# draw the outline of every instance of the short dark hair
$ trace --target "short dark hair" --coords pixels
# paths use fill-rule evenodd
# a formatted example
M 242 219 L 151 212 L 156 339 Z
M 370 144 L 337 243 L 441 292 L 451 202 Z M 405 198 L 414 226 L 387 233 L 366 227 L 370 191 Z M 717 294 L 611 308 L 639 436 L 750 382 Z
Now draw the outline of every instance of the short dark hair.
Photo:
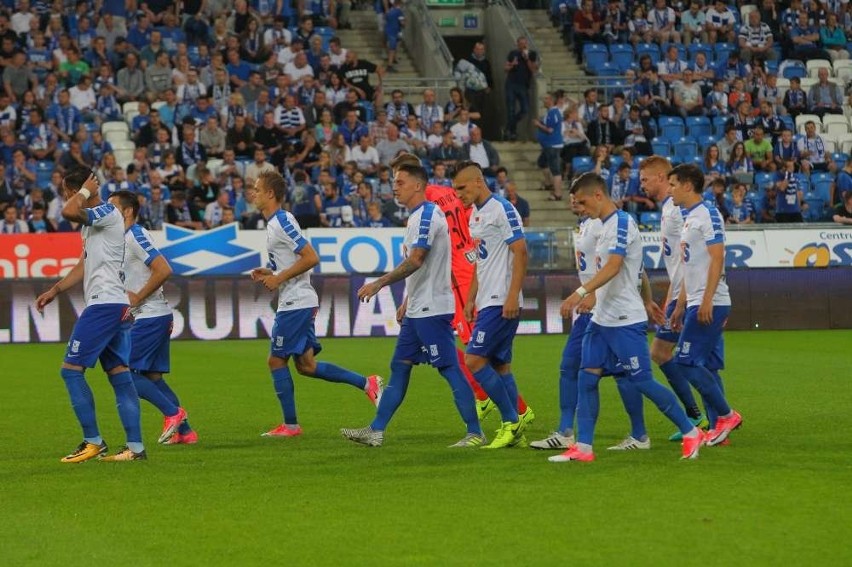
M 609 197 L 609 192 L 606 181 L 599 175 L 593 172 L 586 172 L 577 177 L 571 185 L 570 192 L 573 195 L 581 192 L 586 193 L 592 193 L 598 190 Z
M 114 198 L 118 198 L 119 208 L 122 209 L 131 208 L 132 210 L 134 219 L 139 215 L 139 206 L 138 197 L 136 193 L 126 190 L 119 190 L 110 195 L 110 199 Z
M 419 182 L 423 184 L 424 188 L 428 181 L 428 177 L 426 171 L 423 167 L 419 165 L 403 164 L 396 169 L 397 173 L 404 172 L 409 175 L 415 178 Z
M 91 174 L 91 170 L 79 168 L 81 169 L 76 169 L 65 175 L 63 179 L 63 185 L 66 191 L 70 191 L 74 193 L 78 192 Z
M 698 166 L 694 164 L 681 164 L 674 167 L 669 173 L 669 177 L 674 177 L 679 183 L 691 183 L 694 192 L 699 194 L 703 193 L 705 182 L 704 174 Z
M 281 174 L 276 171 L 265 171 L 258 176 L 258 181 L 260 181 L 264 187 L 272 191 L 277 202 L 281 203 L 283 201 L 287 191 L 287 187 L 286 182 Z

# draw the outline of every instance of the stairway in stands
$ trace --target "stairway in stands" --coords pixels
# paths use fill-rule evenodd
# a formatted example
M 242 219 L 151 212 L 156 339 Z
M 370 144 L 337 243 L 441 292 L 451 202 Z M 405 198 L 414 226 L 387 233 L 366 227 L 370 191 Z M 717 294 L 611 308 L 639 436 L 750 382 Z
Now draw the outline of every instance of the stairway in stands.
M 573 53 L 565 44 L 558 28 L 553 25 L 547 10 L 538 9 L 534 10 L 517 10 L 525 26 L 529 31 L 542 59 L 542 70 L 546 77 L 584 76 L 582 69 L 576 64 Z
M 365 59 L 377 65 L 385 65 L 387 60 L 386 52 L 382 45 L 382 34 L 379 33 L 376 15 L 372 8 L 368 10 L 355 10 L 351 12 L 350 20 L 353 29 L 343 30 L 338 30 L 337 34 L 341 40 L 342 46 L 346 49 L 355 51 L 361 59 Z M 419 76 L 417 71 L 404 46 L 400 42 L 401 47 L 397 52 L 397 73 L 387 73 L 386 77 L 401 78 L 414 78 Z M 375 84 L 375 77 L 371 77 L 371 84 Z M 391 93 L 385 93 L 387 99 Z

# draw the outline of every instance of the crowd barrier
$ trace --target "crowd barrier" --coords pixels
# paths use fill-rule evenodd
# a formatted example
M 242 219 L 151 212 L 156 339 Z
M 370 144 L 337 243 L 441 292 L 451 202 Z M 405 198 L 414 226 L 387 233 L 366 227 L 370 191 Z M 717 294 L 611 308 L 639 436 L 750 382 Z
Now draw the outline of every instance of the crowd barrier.
M 818 228 L 733 230 L 727 232 L 726 265 L 729 269 L 750 268 L 852 266 L 852 229 L 829 225 Z M 177 276 L 212 276 L 241 274 L 264 264 L 266 256 L 266 231 L 242 231 L 232 224 L 207 231 L 194 231 L 170 225 L 153 233 L 154 243 L 169 261 Z M 403 259 L 403 228 L 358 230 L 345 229 L 309 229 L 304 232 L 321 259 L 316 274 L 367 274 L 389 271 Z M 76 233 L 0 235 L 0 279 L 55 277 L 66 274 L 79 259 L 82 249 L 80 236 Z M 535 228 L 530 234 L 531 268 L 535 269 L 556 266 L 555 257 L 573 259 L 573 251 L 563 236 L 556 237 L 557 230 Z M 645 231 L 642 235 L 645 268 L 649 269 L 662 268 L 664 243 L 659 233 Z
M 734 269 L 727 274 L 734 305 L 728 329 L 852 329 L 852 279 L 847 268 L 806 269 L 775 268 L 771 269 Z M 268 338 L 272 326 L 276 304 L 273 294 L 243 276 L 210 276 L 206 277 L 175 277 L 166 283 L 165 292 L 175 315 L 173 338 L 203 340 Z M 369 303 L 358 302 L 357 291 L 371 276 L 318 275 L 311 278 L 321 299 L 316 321 L 317 335 L 321 337 L 372 337 L 395 336 L 399 329 L 394 317 L 404 290 L 402 282 L 384 289 Z M 34 299 L 53 284 L 49 279 L 2 279 L 0 283 L 0 343 L 66 342 L 84 304 L 80 286 L 60 296 L 41 313 L 35 309 Z M 564 334 L 570 327 L 570 321 L 563 320 L 559 312 L 562 299 L 580 284 L 573 274 L 535 273 L 527 276 L 524 285 L 524 303 L 519 334 Z M 654 270 L 650 272 L 656 298 L 663 298 L 668 283 L 664 271 Z

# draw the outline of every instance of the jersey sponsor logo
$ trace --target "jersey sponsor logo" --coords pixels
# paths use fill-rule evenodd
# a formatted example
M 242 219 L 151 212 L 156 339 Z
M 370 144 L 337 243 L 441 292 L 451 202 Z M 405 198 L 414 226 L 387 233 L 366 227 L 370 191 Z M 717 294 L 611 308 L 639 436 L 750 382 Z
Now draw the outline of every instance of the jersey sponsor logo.
M 488 252 L 485 240 L 477 240 L 477 246 L 479 258 L 485 260 L 488 256 Z
M 691 257 L 690 251 L 690 247 L 689 243 L 685 242 L 681 242 L 682 260 L 684 263 L 688 263 Z
M 583 272 L 587 270 L 586 256 L 584 252 L 578 251 L 576 255 L 577 257 L 577 264 L 580 271 Z
M 639 369 L 640 366 L 638 357 L 635 357 L 635 356 L 630 358 L 630 365 L 631 369 L 635 370 Z

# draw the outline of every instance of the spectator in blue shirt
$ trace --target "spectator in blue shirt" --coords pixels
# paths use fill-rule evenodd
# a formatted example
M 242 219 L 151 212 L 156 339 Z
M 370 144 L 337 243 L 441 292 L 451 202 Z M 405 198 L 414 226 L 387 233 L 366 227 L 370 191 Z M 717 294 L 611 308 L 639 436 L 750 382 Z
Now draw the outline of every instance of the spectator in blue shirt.
M 402 0 L 394 0 L 393 6 L 387 13 L 385 17 L 385 36 L 388 52 L 388 63 L 386 69 L 389 72 L 396 72 L 396 68 L 394 67 L 397 63 L 396 55 L 397 49 L 402 33 L 405 17 L 402 8 Z

